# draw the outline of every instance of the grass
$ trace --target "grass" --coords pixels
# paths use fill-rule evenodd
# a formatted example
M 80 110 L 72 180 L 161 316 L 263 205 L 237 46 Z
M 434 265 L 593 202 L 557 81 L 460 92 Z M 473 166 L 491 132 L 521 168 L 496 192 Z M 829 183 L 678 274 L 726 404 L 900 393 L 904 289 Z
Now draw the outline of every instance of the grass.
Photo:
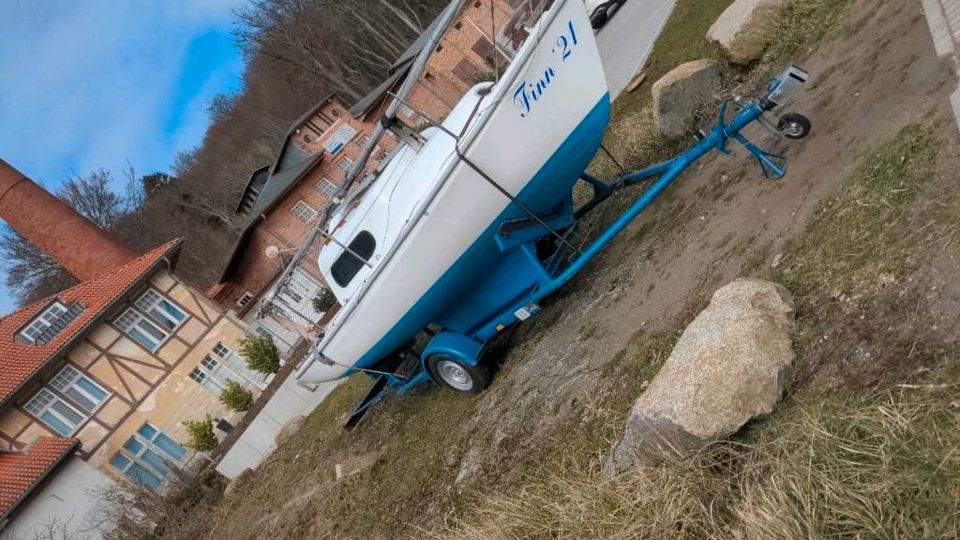
M 542 431 L 533 454 L 521 456 L 508 444 L 492 460 L 500 469 L 480 472 L 470 483 L 454 483 L 473 434 L 470 422 L 553 422 L 502 405 L 481 413 L 484 398 L 468 398 L 432 388 L 376 408 L 358 430 L 344 433 L 338 426 L 365 389 L 363 380 L 349 380 L 324 401 L 299 431 L 213 512 L 206 509 L 192 521 L 209 526 L 208 537 L 341 537 L 374 538 L 447 536 L 457 538 L 727 538 L 948 536 L 956 532 L 960 444 L 955 405 L 956 386 L 893 391 L 860 400 L 796 398 L 734 443 L 718 445 L 688 459 L 640 467 L 620 479 L 608 480 L 599 475 L 599 464 L 621 428 L 632 403 L 659 368 L 679 335 L 673 331 L 654 336 L 639 332 L 604 368 L 604 384 L 569 417 Z M 817 218 L 804 243 L 784 261 L 791 285 L 805 292 L 839 284 L 853 269 L 854 285 L 870 277 L 874 262 L 850 247 L 878 246 L 895 272 L 904 270 L 902 246 L 885 232 L 883 224 L 902 220 L 933 151 L 932 138 L 921 129 L 912 129 L 881 149 Z M 638 167 L 675 151 L 679 144 L 653 135 L 648 85 L 681 62 L 719 54 L 704 38 L 707 28 L 731 1 L 680 0 L 652 54 L 649 83 L 616 101 L 607 142 L 627 167 Z M 783 43 L 769 49 L 759 69 L 797 55 L 835 26 L 846 0 L 795 1 L 772 27 L 789 32 Z M 340 482 L 333 482 L 335 463 L 370 451 L 384 451 L 374 467 Z M 509 375 L 521 355 L 517 349 L 492 389 L 495 398 L 523 393 Z M 671 221 L 668 214 L 636 231 L 634 243 L 650 243 Z M 602 337 L 602 328 L 587 324 L 578 331 L 583 339 Z M 801 341 L 819 333 L 801 319 Z M 599 158 L 592 171 L 611 166 Z M 757 268 L 768 258 L 757 256 Z
M 650 90 L 654 82 L 681 63 L 706 58 L 720 58 L 720 52 L 717 46 L 706 39 L 707 29 L 734 0 L 679 0 L 649 55 L 646 81 L 632 92 L 625 92 L 614 102 L 612 111 L 614 124 L 622 115 L 631 115 L 637 111 L 649 108 L 652 102 Z
M 954 385 L 888 392 L 865 400 L 841 399 L 795 404 L 768 421 L 751 442 L 717 445 L 691 457 L 660 464 L 642 464 L 619 480 L 609 480 L 577 464 L 543 474 L 516 492 L 493 496 L 448 532 L 451 538 L 483 539 L 542 538 L 877 538 L 953 538 L 960 530 L 958 499 L 960 485 L 960 425 L 956 405 L 950 403 L 958 386 Z
M 580 450 L 578 457 L 550 463 L 517 490 L 490 495 L 446 532 L 449 538 L 488 539 L 527 538 L 912 538 L 954 538 L 960 531 L 960 401 L 956 400 L 960 359 L 955 351 L 940 359 L 938 371 L 919 384 L 899 386 L 863 397 L 843 390 L 825 396 L 798 390 L 771 416 L 753 424 L 734 441 L 715 445 L 696 455 L 663 463 L 642 463 L 621 478 L 610 480 L 599 473 L 603 452 Z M 791 252 L 790 285 L 802 295 L 820 293 L 822 288 L 854 287 L 888 271 L 903 271 L 908 233 L 904 220 L 923 180 L 929 175 L 938 144 L 929 130 L 911 126 L 866 158 L 860 169 L 846 179 L 838 195 L 824 205 L 797 248 Z M 627 346 L 610 366 L 633 383 L 622 391 L 608 393 L 606 421 L 595 421 L 588 438 L 609 443 L 618 426 L 609 423 L 642 388 L 635 384 L 652 376 L 672 346 L 673 333 L 657 337 L 638 335 L 639 351 Z M 826 329 L 817 327 L 827 318 L 800 318 L 795 339 L 802 356 Z M 942 210 L 944 224 L 951 224 L 955 206 L 947 202 Z
M 931 172 L 936 150 L 935 140 L 929 131 L 917 126 L 905 130 L 870 157 L 862 168 L 848 180 L 840 193 L 826 202 L 815 217 L 804 246 L 791 254 L 788 263 L 774 277 L 802 296 L 824 292 L 833 296 L 866 294 L 888 282 L 901 278 L 908 270 L 907 254 L 909 246 L 902 232 L 907 211 L 920 186 Z

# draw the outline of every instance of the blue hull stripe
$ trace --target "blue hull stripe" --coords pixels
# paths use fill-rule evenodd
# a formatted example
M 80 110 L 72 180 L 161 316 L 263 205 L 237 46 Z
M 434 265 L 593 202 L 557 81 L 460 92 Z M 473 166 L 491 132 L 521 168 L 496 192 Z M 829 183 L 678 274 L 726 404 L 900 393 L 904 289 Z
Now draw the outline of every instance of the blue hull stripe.
M 441 322 L 445 314 L 481 283 L 504 257 L 496 243 L 495 236 L 501 223 L 526 216 L 515 204 L 510 204 L 460 257 L 395 325 L 386 335 L 354 364 L 358 367 L 370 367 L 411 339 L 428 324 Z M 597 103 L 576 128 L 518 195 L 518 199 L 535 211 L 542 212 L 556 208 L 563 202 L 571 201 L 572 188 L 599 148 L 610 117 L 610 104 L 608 93 Z M 500 306 L 487 306 L 487 309 L 479 309 L 474 324 L 478 324 Z M 465 329 L 450 328 L 463 332 Z

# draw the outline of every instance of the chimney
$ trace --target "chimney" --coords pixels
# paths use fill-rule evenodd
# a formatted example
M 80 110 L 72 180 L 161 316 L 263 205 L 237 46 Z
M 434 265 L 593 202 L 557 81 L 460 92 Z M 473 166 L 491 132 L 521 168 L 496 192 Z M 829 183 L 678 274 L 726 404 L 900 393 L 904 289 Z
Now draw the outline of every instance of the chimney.
M 0 217 L 13 229 L 26 238 L 55 260 L 67 271 L 82 282 L 106 273 L 135 258 L 137 254 L 124 246 L 111 235 L 77 212 L 69 205 L 51 194 L 0 158 Z

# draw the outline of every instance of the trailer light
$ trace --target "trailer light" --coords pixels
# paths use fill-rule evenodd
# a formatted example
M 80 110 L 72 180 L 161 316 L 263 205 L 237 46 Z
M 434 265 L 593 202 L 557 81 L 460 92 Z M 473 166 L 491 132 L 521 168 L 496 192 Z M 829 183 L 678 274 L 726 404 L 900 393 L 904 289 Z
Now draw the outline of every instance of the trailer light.
M 505 327 L 506 326 L 502 324 L 498 324 L 496 327 L 496 329 L 498 332 L 503 330 Z

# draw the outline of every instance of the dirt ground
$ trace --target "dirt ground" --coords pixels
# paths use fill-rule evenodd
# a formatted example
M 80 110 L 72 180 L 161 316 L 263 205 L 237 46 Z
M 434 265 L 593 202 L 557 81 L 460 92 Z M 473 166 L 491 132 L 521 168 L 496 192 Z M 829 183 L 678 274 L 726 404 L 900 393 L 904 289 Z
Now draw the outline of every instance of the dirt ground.
M 774 277 L 788 268 L 811 221 L 867 156 L 911 125 L 933 131 L 938 150 L 935 172 L 923 185 L 903 225 L 909 245 L 909 264 L 899 274 L 867 276 L 852 295 L 822 286 L 798 294 L 798 318 L 801 336 L 793 387 L 820 392 L 843 386 L 868 390 L 911 379 L 955 346 L 960 335 L 960 284 L 956 279 L 960 249 L 960 203 L 954 191 L 959 163 L 957 130 L 946 99 L 956 84 L 950 67 L 937 60 L 919 0 L 854 0 L 844 23 L 801 63 L 813 80 L 791 109 L 811 117 L 814 133 L 804 141 L 783 142 L 758 127 L 747 135 L 760 145 L 790 154 L 788 177 L 778 181 L 763 180 L 758 166 L 742 149 L 731 146 L 734 156 L 712 156 L 681 178 L 570 285 L 544 303 L 540 316 L 519 326 L 494 346 L 491 357 L 501 366 L 490 388 L 477 398 L 463 398 L 433 387 L 377 407 L 354 432 L 337 432 L 322 442 L 324 414 L 343 414 L 347 403 L 322 405 L 290 446 L 281 449 L 219 508 L 208 537 L 269 535 L 422 537 L 444 527 L 480 494 L 520 486 L 533 464 L 565 456 L 564 448 L 608 452 L 614 433 L 578 430 L 598 417 L 613 414 L 619 427 L 631 403 L 669 352 L 672 341 L 718 287 L 741 275 Z M 339 487 L 331 487 L 333 462 L 377 451 L 383 460 Z M 639 196 L 643 189 L 634 187 L 598 209 L 594 232 Z M 419 423 L 417 413 L 429 407 L 445 408 Z M 347 382 L 348 398 L 361 392 L 361 383 Z M 445 435 L 438 450 L 420 440 Z M 397 455 L 412 447 L 431 455 Z M 747 86 L 740 91 L 751 98 L 761 89 Z M 404 485 L 410 492 L 400 494 L 390 484 Z M 373 521 L 361 534 L 352 527 Z
M 808 115 L 815 125 L 811 138 L 783 144 L 758 127 L 747 137 L 785 151 L 790 155 L 788 176 L 779 182 L 762 179 L 758 166 L 738 148 L 734 157 L 714 157 L 681 179 L 588 270 L 546 306 L 540 320 L 518 330 L 505 354 L 503 370 L 481 401 L 470 425 L 472 443 L 461 465 L 460 479 L 482 471 L 493 475 L 508 469 L 503 462 L 528 452 L 533 453 L 542 442 L 537 436 L 571 415 L 579 415 L 617 380 L 607 366 L 644 348 L 645 337 L 677 329 L 721 285 L 741 275 L 765 275 L 804 231 L 816 210 L 868 153 L 913 123 L 950 126 L 947 96 L 955 83 L 951 70 L 936 58 L 919 2 L 880 2 L 861 0 L 851 6 L 849 25 L 802 64 L 813 76 L 804 94 L 790 109 Z M 823 348 L 823 377 L 843 375 L 871 385 L 890 365 L 852 366 L 850 355 L 876 360 L 890 355 L 879 349 L 920 339 L 916 332 L 939 332 L 945 342 L 956 343 L 960 316 L 960 285 L 956 280 L 958 250 L 935 249 L 935 259 L 907 282 L 890 287 L 894 298 L 877 299 L 876 309 L 901 311 L 903 298 L 915 299 L 906 313 L 869 313 L 840 328 Z M 942 158 L 941 175 L 956 170 L 955 133 L 943 128 L 938 132 L 953 143 Z M 918 237 L 918 257 L 925 259 L 922 238 Z M 900 375 L 911 366 L 897 366 Z

